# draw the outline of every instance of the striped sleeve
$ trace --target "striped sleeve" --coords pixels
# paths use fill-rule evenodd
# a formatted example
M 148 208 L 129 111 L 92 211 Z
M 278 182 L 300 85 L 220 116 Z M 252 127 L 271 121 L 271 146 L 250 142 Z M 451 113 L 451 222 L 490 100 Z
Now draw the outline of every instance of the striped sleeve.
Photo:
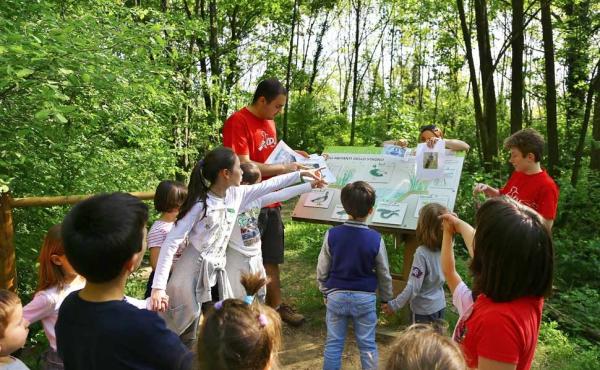
M 159 249 L 166 238 L 166 237 L 168 233 L 163 227 L 152 227 L 147 236 L 148 248 L 148 249 L 158 247 Z

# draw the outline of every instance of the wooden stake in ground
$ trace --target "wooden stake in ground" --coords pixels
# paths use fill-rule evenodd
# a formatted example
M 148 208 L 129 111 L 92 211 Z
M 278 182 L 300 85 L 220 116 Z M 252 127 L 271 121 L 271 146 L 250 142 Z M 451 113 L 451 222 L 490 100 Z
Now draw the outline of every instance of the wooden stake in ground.
M 16 289 L 16 262 L 15 251 L 13 241 L 13 229 L 11 199 L 10 193 L 1 193 L 0 196 L 0 288 L 7 289 L 14 292 Z

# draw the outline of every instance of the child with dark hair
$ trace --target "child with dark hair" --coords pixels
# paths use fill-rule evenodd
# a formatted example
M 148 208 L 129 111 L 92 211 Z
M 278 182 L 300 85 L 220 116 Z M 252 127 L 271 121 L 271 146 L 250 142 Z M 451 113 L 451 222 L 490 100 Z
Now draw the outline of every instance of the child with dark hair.
M 281 323 L 278 313 L 273 309 L 260 303 L 256 299 L 257 292 L 261 290 L 267 282 L 266 278 L 257 274 L 244 274 L 241 279 L 241 283 L 247 291 L 243 300 L 237 299 L 229 299 L 217 302 L 208 312 L 202 324 L 198 346 L 199 370 L 266 370 L 276 367 L 277 361 L 277 354 L 281 345 Z
M 474 186 L 473 194 L 482 193 L 487 197 L 496 197 L 502 195 L 506 195 L 533 209 L 543 217 L 545 225 L 550 230 L 556 217 L 559 193 L 559 189 L 554 181 L 541 166 L 541 162 L 544 146 L 544 138 L 535 129 L 527 128 L 514 133 L 504 141 L 504 147 L 510 150 L 510 163 L 514 166 L 514 171 L 504 187 L 497 189 L 485 184 L 478 183 Z
M 428 144 L 428 146 L 433 147 L 438 140 L 444 140 L 445 148 L 457 151 L 468 151 L 470 148 L 469 144 L 459 139 L 445 139 L 442 130 L 433 124 L 420 126 L 418 142 Z M 399 139 L 397 140 L 388 140 L 383 142 L 382 145 L 394 145 L 402 147 L 408 147 L 408 140 L 404 139 Z
M 140 200 L 127 193 L 112 193 L 92 197 L 76 205 L 67 215 L 62 224 L 62 235 L 67 258 L 77 273 L 86 278 L 87 282 L 82 290 L 71 293 L 62 303 L 56 326 L 57 349 L 67 369 L 190 369 L 193 357 L 177 336 L 166 327 L 164 321 L 154 312 L 139 309 L 125 300 L 124 289 L 128 276 L 138 268 L 146 249 L 146 224 L 149 210 Z
M 67 259 L 61 236 L 61 225 L 57 224 L 51 227 L 45 236 L 39 256 L 38 285 L 36 292 L 32 300 L 23 309 L 23 315 L 30 323 L 41 322 L 50 347 L 43 355 L 42 363 L 42 369 L 64 369 L 63 363 L 57 352 L 55 330 L 59 309 L 63 301 L 71 292 L 81 290 L 85 285 L 85 279 L 78 275 Z
M 192 172 L 188 189 L 188 196 L 180 211 L 175 225 L 167 237 L 161 248 L 152 287 L 151 301 L 153 309 L 165 311 L 163 303 L 168 298 L 171 304 L 164 316 L 169 327 L 184 338 L 186 344 L 191 345 L 196 340 L 198 323 L 203 305 L 207 307 L 213 302 L 233 296 L 226 270 L 226 250 L 239 210 L 244 209 L 246 205 L 271 192 L 300 181 L 302 176 L 307 176 L 317 179 L 316 171 L 299 171 L 275 177 L 255 185 L 241 185 L 242 175 L 239 158 L 230 148 L 220 147 L 207 153 L 203 160 L 198 162 Z M 174 253 L 187 237 L 189 245 L 185 248 L 179 261 L 173 268 L 172 275 L 169 279 Z
M 440 252 L 443 234 L 442 221 L 439 216 L 448 212 L 447 208 L 436 203 L 431 203 L 424 206 L 420 211 L 416 231 L 416 238 L 419 245 L 414 254 L 411 270 L 408 281 L 403 291 L 396 298 L 381 306 L 385 314 L 392 314 L 409 303 L 414 323 L 429 323 L 439 320 L 443 320 L 446 305 L 445 296 L 443 288 L 444 282 L 440 261 Z
M 459 346 L 449 338 L 442 333 L 438 332 L 434 326 L 425 324 L 414 324 L 404 330 L 395 341 L 391 349 L 391 353 L 386 365 L 386 370 L 429 370 L 433 369 L 454 370 L 467 370 L 466 364 Z
M 319 180 L 288 187 L 266 195 L 252 202 L 247 203 L 244 209 L 240 209 L 229 243 L 226 254 L 226 269 L 233 293 L 234 298 L 242 299 L 246 295 L 246 291 L 240 282 L 241 275 L 248 273 L 257 274 L 266 278 L 266 273 L 263 265 L 261 247 L 261 233 L 259 229 L 258 220 L 260 209 L 266 205 L 276 202 L 282 202 L 303 193 L 309 192 L 313 188 L 324 186 L 324 182 Z M 253 163 L 247 162 L 239 165 L 243 172 L 241 185 L 251 185 L 261 182 L 261 174 L 259 168 Z M 259 300 L 264 303 L 266 292 L 265 286 L 258 293 Z
M 160 218 L 153 223 L 148 233 L 147 240 L 152 271 L 148 279 L 145 295 L 144 298 L 150 298 L 152 283 L 161 246 L 174 224 L 180 209 L 187 197 L 187 187 L 183 184 L 177 181 L 163 180 L 159 184 L 156 190 L 154 198 L 154 205 L 156 210 L 161 213 Z M 173 264 L 177 261 L 182 253 L 186 243 L 182 243 L 173 258 Z
M 466 226 L 464 222 L 450 214 L 444 215 L 444 243 L 450 243 L 451 236 L 458 230 L 466 241 L 472 239 L 473 258 L 470 267 L 473 278 L 473 294 L 476 298 L 469 316 L 463 315 L 457 324 L 454 338 L 461 346 L 469 368 L 490 369 L 529 369 L 533 360 L 540 326 L 544 299 L 551 294 L 554 262 L 554 250 L 551 237 L 541 218 L 535 211 L 507 197 L 489 199 L 478 211 L 476 217 L 476 230 Z M 454 277 L 452 284 L 462 283 Z
M 366 225 L 366 219 L 372 213 L 375 202 L 375 191 L 367 182 L 358 181 L 346 185 L 341 192 L 341 202 L 350 219 L 343 224 L 327 230 L 318 260 L 317 277 L 319 287 L 324 296 L 327 311 L 326 315 L 327 333 L 324 355 L 323 370 L 341 369 L 341 360 L 346 334 L 348 321 L 352 321 L 357 342 L 360 352 L 362 369 L 377 369 L 378 353 L 375 341 L 375 331 L 377 322 L 376 301 L 376 290 L 379 290 L 379 296 L 383 303 L 392 298 L 392 281 L 389 270 L 389 265 L 384 241 L 380 234 Z
M 0 289 L 0 368 L 8 370 L 28 370 L 28 368 L 21 360 L 9 355 L 23 347 L 27 339 L 29 322 L 23 316 L 23 309 L 19 297 L 14 293 L 4 289 Z

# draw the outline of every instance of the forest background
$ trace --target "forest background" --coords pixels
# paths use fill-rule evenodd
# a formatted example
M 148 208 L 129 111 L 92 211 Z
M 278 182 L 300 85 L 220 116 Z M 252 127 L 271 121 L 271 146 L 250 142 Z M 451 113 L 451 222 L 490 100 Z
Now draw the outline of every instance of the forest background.
M 374 146 L 385 140 L 405 137 L 415 146 L 419 126 L 433 123 L 441 127 L 447 137 L 463 139 L 473 147 L 467 156 L 455 211 L 472 222 L 474 211 L 471 190 L 475 181 L 501 186 L 511 173 L 502 139 L 524 127 L 534 127 L 547 137 L 547 149 L 543 164 L 561 187 L 559 210 L 553 231 L 556 247 L 555 295 L 546 303 L 541 339 L 550 349 L 549 361 L 571 359 L 564 366 L 598 366 L 600 333 L 600 233 L 600 7 L 598 0 L 435 0 L 253 0 L 61 0 L 35 1 L 3 0 L 0 4 L 0 191 L 10 191 L 14 197 L 85 194 L 107 191 L 152 191 L 161 179 L 175 178 L 185 181 L 196 160 L 208 149 L 220 145 L 222 124 L 228 115 L 248 103 L 256 83 L 264 77 L 277 77 L 289 87 L 289 103 L 277 120 L 279 136 L 292 147 L 320 153 L 328 145 Z M 18 209 L 14 210 L 19 293 L 27 303 L 36 286 L 36 258 L 44 232 L 63 217 L 68 207 Z M 32 343 L 44 336 L 38 333 Z

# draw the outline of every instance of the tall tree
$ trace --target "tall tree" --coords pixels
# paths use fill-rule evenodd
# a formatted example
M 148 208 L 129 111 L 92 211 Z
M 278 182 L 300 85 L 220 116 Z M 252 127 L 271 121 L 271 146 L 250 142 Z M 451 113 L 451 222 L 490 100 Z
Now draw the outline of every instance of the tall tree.
M 354 50 L 353 73 L 352 107 L 351 118 L 351 129 L 350 146 L 354 145 L 355 138 L 356 118 L 356 112 L 358 100 L 358 62 L 360 42 L 360 24 L 361 18 L 362 4 L 361 0 L 352 0 L 353 7 L 355 12 L 355 35 Z
M 581 126 L 578 142 L 575 152 L 575 161 L 573 167 L 571 179 L 571 184 L 574 188 L 577 184 L 582 160 L 585 141 L 587 134 L 587 129 L 589 124 L 592 106 L 592 103 L 595 91 L 600 83 L 600 58 L 593 71 L 592 76 L 589 81 L 589 87 L 587 93 L 583 120 Z
M 551 14 L 551 0 L 541 0 L 541 20 L 543 39 L 545 72 L 545 82 L 546 126 L 548 153 L 548 171 L 552 177 L 557 178 L 559 174 L 558 166 L 559 160 L 558 134 L 557 113 L 556 83 L 555 78 L 554 51 L 554 44 Z
M 294 34 L 296 21 L 298 17 L 299 5 L 299 0 L 294 0 L 294 5 L 293 7 L 292 18 L 288 55 L 287 63 L 286 68 L 286 89 L 288 92 L 288 98 L 286 104 L 284 108 L 283 125 L 283 141 L 287 140 L 288 132 L 288 112 L 290 101 L 290 86 L 291 80 L 292 60 L 294 48 Z
M 597 81 L 595 88 L 595 97 L 592 134 L 591 146 L 590 157 L 590 169 L 597 171 L 600 171 L 600 81 Z
M 468 64 L 469 74 L 469 78 L 473 95 L 473 99 L 476 127 L 476 132 L 479 139 L 477 144 L 480 144 L 479 141 L 487 143 L 488 141 L 487 129 L 484 122 L 482 105 L 480 95 L 476 69 L 473 56 L 471 40 L 471 33 L 468 27 L 465 13 L 463 0 L 456 0 L 457 9 L 459 14 L 460 22 L 465 48 L 466 57 Z
M 591 25 L 589 12 L 590 6 L 590 0 L 566 0 L 563 4 L 563 9 L 567 18 L 564 25 L 565 41 L 565 62 L 567 71 L 565 80 L 566 92 L 566 136 L 567 142 L 572 142 L 574 132 L 581 123 L 584 113 L 586 101 L 586 81 L 588 77 L 589 51 L 588 51 L 591 32 Z
M 491 165 L 498 153 L 497 132 L 496 97 L 493 77 L 494 69 L 494 65 L 491 53 L 490 36 L 488 19 L 487 0 L 475 0 L 474 2 L 476 25 L 482 87 L 483 99 L 483 114 L 485 135 L 482 133 L 482 149 L 486 168 L 491 168 Z M 487 140 L 483 141 L 484 136 Z
M 510 121 L 511 133 L 515 133 L 522 128 L 523 108 L 523 91 L 524 87 L 523 64 L 524 36 L 524 7 L 523 0 L 511 0 L 512 10 L 512 31 L 513 35 L 512 42 L 512 50 L 511 69 L 512 77 L 510 107 L 511 114 Z

